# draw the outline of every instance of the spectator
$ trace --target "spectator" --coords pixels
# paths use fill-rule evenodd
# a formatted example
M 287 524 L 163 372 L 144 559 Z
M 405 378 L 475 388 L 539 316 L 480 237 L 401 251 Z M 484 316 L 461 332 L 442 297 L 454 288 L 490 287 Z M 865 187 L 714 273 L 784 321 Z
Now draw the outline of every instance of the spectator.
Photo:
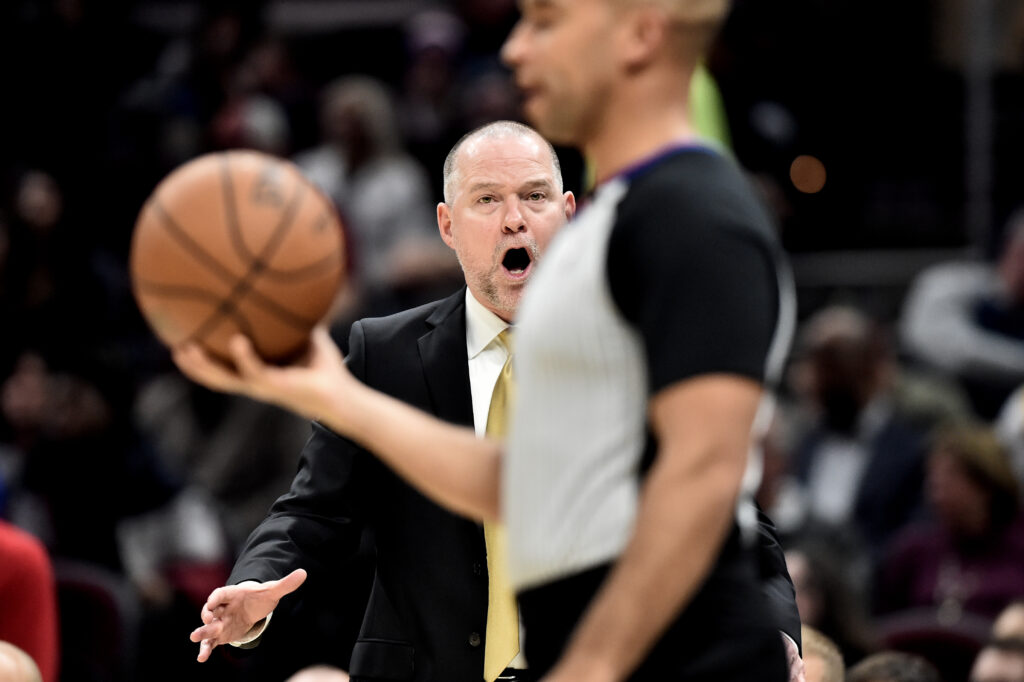
M 383 84 L 370 78 L 353 76 L 340 79 L 326 86 L 322 95 L 321 122 L 324 140 L 319 146 L 297 155 L 295 161 L 339 206 L 344 217 L 355 261 L 350 285 L 364 290 L 370 314 L 387 312 L 395 306 L 394 298 L 441 281 L 446 293 L 458 283 L 459 272 L 456 261 L 436 238 L 433 203 L 430 198 L 430 185 L 424 170 L 403 148 L 390 95 Z M 418 293 L 408 305 L 425 302 Z
M 57 366 L 36 352 L 26 352 L 19 357 L 14 371 L 0 386 L 0 412 L 11 428 L 10 440 L 24 463 L 21 494 L 38 502 L 43 515 L 34 517 L 32 532 L 45 539 L 55 556 L 90 562 L 118 571 L 121 565 L 115 532 L 116 523 L 123 518 L 157 508 L 172 497 L 177 488 L 156 461 L 146 443 L 125 420 L 119 400 L 114 397 L 116 382 L 108 377 L 105 381 Z
M 403 84 L 398 111 L 402 130 L 411 152 L 428 168 L 436 168 L 441 166 L 448 151 L 464 130 L 458 127 L 455 118 L 458 111 L 456 87 L 458 80 L 457 68 L 467 28 L 453 12 L 438 8 L 429 8 L 416 13 L 405 22 L 403 30 L 408 57 L 403 76 Z M 441 196 L 443 189 L 440 179 L 432 174 L 432 196 Z
M 1024 682 L 1024 641 L 1018 639 L 1014 640 L 995 640 L 983 649 L 979 654 L 971 670 L 970 682 Z
M 976 412 L 984 419 L 992 418 L 1014 388 L 1024 382 L 1024 208 L 1012 215 L 1007 224 L 1005 241 L 997 262 L 951 262 L 935 265 L 919 274 L 911 286 L 902 314 L 900 331 L 903 344 L 914 357 L 945 372 L 961 381 L 971 398 Z
M 839 650 L 831 640 L 813 627 L 804 625 L 802 629 L 803 654 L 805 669 L 805 682 L 844 682 L 844 664 L 842 656 Z
M 1007 448 L 1015 474 L 1017 478 L 1020 491 L 1024 494 L 1024 384 L 1011 394 L 1002 407 L 994 423 L 994 427 L 998 436 Z
M 296 465 L 295 451 L 308 437 L 308 423 L 282 410 L 244 399 L 224 396 L 198 387 L 176 373 L 167 373 L 146 383 L 140 391 L 135 407 L 135 417 L 141 431 L 149 438 L 168 470 L 215 504 L 215 509 L 226 532 L 231 555 L 239 550 L 248 534 L 264 517 L 271 504 L 290 482 Z
M 994 619 L 1009 600 L 1024 594 L 1024 523 L 1018 511 L 1018 488 L 1005 451 L 989 428 L 981 426 L 957 426 L 939 432 L 928 458 L 927 489 L 935 520 L 907 529 L 895 539 L 892 549 L 881 567 L 878 583 L 877 605 L 880 612 L 889 613 L 914 608 L 931 608 L 940 624 L 955 626 L 965 613 Z
M 860 592 L 851 583 L 848 573 L 843 571 L 840 564 L 829 549 L 821 545 L 806 543 L 785 551 L 786 564 L 795 588 L 798 609 L 802 624 L 813 628 L 825 636 L 838 647 L 845 661 L 850 664 L 857 662 L 877 648 Z
M 43 682 L 56 682 L 58 666 L 58 617 L 54 574 L 48 554 L 40 542 L 29 534 L 8 523 L 0 521 L 0 681 L 40 679 L 40 670 Z M 24 657 L 34 661 L 36 679 L 27 675 L 29 666 L 23 661 Z M 10 671 L 18 670 L 21 665 L 21 677 Z
M 872 559 L 878 556 L 891 534 L 912 519 L 920 508 L 924 435 L 898 413 L 891 396 L 896 363 L 880 329 L 863 313 L 847 307 L 829 307 L 818 312 L 806 323 L 798 343 L 792 377 L 795 392 L 808 406 L 812 421 L 809 430 L 797 444 L 790 471 L 798 483 L 807 526 L 827 528 L 827 537 L 848 536 L 854 545 L 863 543 Z
M 1015 599 L 1011 602 L 1001 611 L 992 627 L 992 637 L 996 639 L 1006 639 L 1015 638 L 1024 640 L 1024 596 Z
M 328 666 L 322 666 L 318 665 L 303 669 L 288 678 L 287 682 L 348 682 L 350 678 L 347 673 L 339 669 Z
M 942 682 L 942 679 L 935 667 L 924 658 L 911 654 L 895 651 L 883 651 L 870 656 L 848 670 L 846 676 L 846 682 Z
M 43 682 L 38 666 L 29 655 L 19 648 L 7 642 L 0 641 L 0 678 L 5 682 Z

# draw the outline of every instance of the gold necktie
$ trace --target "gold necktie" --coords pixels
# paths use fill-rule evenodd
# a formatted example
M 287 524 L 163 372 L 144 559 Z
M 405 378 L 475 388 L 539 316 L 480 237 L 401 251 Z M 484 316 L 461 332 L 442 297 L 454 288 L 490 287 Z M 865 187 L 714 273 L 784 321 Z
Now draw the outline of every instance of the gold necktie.
M 519 651 L 518 612 L 515 597 L 508 580 L 505 562 L 506 549 L 505 528 L 498 522 L 484 522 L 489 580 L 489 593 L 485 645 L 484 679 L 488 682 L 493 682 L 516 656 Z M 494 388 L 489 408 L 486 427 L 486 435 L 502 440 L 506 434 L 510 409 L 515 395 L 515 385 L 512 373 L 512 348 L 511 329 L 505 329 L 498 337 L 508 354 Z

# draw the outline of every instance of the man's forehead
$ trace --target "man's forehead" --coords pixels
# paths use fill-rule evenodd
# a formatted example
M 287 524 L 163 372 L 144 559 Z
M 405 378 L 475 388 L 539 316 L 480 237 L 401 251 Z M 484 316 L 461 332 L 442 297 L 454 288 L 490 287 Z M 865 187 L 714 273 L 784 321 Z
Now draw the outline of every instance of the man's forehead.
M 550 189 L 554 187 L 553 179 L 550 174 L 542 175 L 534 175 L 526 177 L 518 176 L 510 172 L 501 177 L 494 175 L 482 174 L 468 177 L 464 185 L 468 193 L 489 190 L 498 191 L 506 189 L 517 191 L 544 189 Z
M 460 156 L 464 158 L 479 157 L 496 157 L 503 154 L 507 156 L 538 156 L 545 151 L 545 146 L 535 133 L 517 132 L 515 133 L 489 134 L 482 134 L 465 141 L 462 146 Z
M 465 142 L 457 160 L 458 165 L 464 180 L 468 180 L 470 176 L 482 173 L 486 174 L 510 172 L 514 169 L 518 172 L 530 167 L 543 170 L 548 175 L 552 174 L 550 154 L 545 146 L 531 136 L 518 136 L 486 137 L 486 136 Z

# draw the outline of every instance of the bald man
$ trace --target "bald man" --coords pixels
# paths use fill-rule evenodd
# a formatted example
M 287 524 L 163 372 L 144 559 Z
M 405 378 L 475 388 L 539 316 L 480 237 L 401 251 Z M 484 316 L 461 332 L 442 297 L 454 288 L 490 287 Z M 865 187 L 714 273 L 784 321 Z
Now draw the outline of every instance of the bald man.
M 25 652 L 14 645 L 0 640 L 0 679 L 4 682 L 42 682 L 42 678 L 38 667 L 32 658 Z

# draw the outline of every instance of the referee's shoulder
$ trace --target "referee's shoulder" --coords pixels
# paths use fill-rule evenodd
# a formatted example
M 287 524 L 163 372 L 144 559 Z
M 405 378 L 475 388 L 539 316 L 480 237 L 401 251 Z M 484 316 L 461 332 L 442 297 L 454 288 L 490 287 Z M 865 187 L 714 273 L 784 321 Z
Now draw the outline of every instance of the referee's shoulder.
M 738 162 L 720 152 L 712 150 L 696 150 L 674 156 L 658 167 L 636 179 L 625 202 L 632 206 L 631 216 L 648 215 L 657 221 L 666 219 L 681 220 L 687 225 L 689 234 L 695 236 L 707 229 L 733 228 L 743 234 L 752 234 L 771 242 L 776 241 L 774 223 L 771 215 L 754 185 Z

